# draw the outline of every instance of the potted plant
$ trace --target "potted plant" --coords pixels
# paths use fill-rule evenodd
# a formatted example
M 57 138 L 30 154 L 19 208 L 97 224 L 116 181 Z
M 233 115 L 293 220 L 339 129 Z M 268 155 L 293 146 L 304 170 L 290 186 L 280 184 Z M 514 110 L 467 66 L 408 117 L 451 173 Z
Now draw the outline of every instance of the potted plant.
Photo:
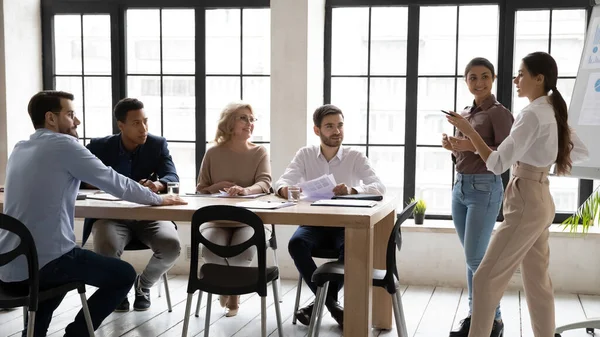
M 570 233 L 579 233 L 577 232 L 587 233 L 590 226 L 593 226 L 595 222 L 598 223 L 600 214 L 600 192 L 597 188 L 592 194 L 578 209 L 575 214 L 574 214 L 562 222 L 563 230 L 569 229 Z
M 412 198 L 410 202 L 411 203 L 415 201 L 417 202 L 413 210 L 413 212 L 414 220 L 415 224 L 419 225 L 423 224 L 425 215 L 426 208 L 426 204 L 424 200 Z

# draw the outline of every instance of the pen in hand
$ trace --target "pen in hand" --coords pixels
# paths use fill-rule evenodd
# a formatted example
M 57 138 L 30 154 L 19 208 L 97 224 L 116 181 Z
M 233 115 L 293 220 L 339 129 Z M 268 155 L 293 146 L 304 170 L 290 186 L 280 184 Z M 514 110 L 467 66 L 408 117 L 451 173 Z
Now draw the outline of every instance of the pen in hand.
M 152 177 L 156 174 L 153 172 L 147 177 L 149 178 L 143 179 L 140 181 L 140 184 L 145 185 L 148 181 L 152 181 Z

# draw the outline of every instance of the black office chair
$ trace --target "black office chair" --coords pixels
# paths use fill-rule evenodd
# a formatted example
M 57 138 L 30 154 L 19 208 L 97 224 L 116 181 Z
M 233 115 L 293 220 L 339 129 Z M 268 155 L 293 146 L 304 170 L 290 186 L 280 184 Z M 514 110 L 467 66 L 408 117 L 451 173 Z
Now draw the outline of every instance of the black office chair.
M 27 327 L 27 337 L 34 337 L 34 330 L 35 316 L 38 309 L 38 303 L 64 294 L 72 290 L 77 289 L 81 299 L 83 312 L 87 325 L 88 332 L 90 336 L 94 337 L 94 330 L 89 311 L 85 294 L 85 284 L 78 282 L 73 282 L 49 289 L 40 291 L 39 286 L 39 268 L 37 252 L 33 238 L 27 227 L 18 220 L 5 214 L 0 214 L 0 229 L 8 231 L 18 236 L 20 240 L 19 244 L 16 248 L 9 252 L 0 254 L 0 266 L 4 266 L 14 260 L 21 255 L 25 256 L 27 261 L 29 277 L 29 287 L 19 291 L 7 290 L 0 282 L 0 308 L 6 309 L 10 308 L 23 307 L 24 317 L 24 328 Z
M 267 284 L 271 281 L 273 289 L 278 331 L 280 337 L 282 337 L 281 315 L 279 304 L 279 290 L 275 282 L 279 277 L 279 267 L 266 267 L 266 242 L 263 222 L 255 213 L 243 208 L 225 205 L 213 205 L 198 209 L 192 217 L 191 242 L 192 255 L 191 259 L 187 293 L 188 293 L 182 336 L 187 336 L 191 308 L 194 291 L 208 292 L 204 336 L 208 337 L 209 335 L 212 294 L 227 295 L 240 295 L 256 292 L 261 298 L 261 328 L 263 337 L 267 337 L 266 326 L 266 306 Z M 238 222 L 254 228 L 254 234 L 248 241 L 232 246 L 220 246 L 206 239 L 200 232 L 200 226 L 204 223 L 221 220 Z M 202 265 L 198 274 L 199 254 L 199 247 L 200 243 L 220 257 L 227 258 L 236 256 L 252 246 L 256 246 L 258 267 L 243 267 L 222 265 L 206 263 Z
M 386 256 L 386 270 L 373 269 L 373 286 L 384 288 L 392 296 L 394 316 L 399 337 L 408 337 L 400 292 L 398 291 L 399 285 L 399 278 L 396 263 L 396 246 L 400 251 L 402 243 L 402 238 L 400 228 L 402 223 L 409 218 L 417 202 L 412 202 L 397 216 L 397 220 L 390 235 L 388 242 Z M 316 270 L 312 277 L 312 281 L 316 283 L 318 287 L 315 303 L 315 307 L 309 327 L 308 337 L 318 336 L 320 327 L 323 309 L 329 284 L 329 282 L 340 282 L 344 280 L 344 264 L 336 261 L 323 264 Z
M 266 248 L 272 248 L 273 256 L 275 267 L 279 268 L 278 261 L 277 253 L 276 251 L 278 247 L 277 244 L 275 229 L 275 225 L 271 224 L 271 234 L 269 238 L 266 242 Z M 198 297 L 197 302 L 195 313 L 195 317 L 199 317 L 200 307 L 201 309 L 202 292 L 200 292 Z M 281 285 L 279 277 L 275 282 L 281 295 Z M 282 298 L 280 296 L 280 303 L 282 302 Z
M 340 251 L 337 249 L 312 249 L 311 256 L 315 258 L 330 259 L 338 259 L 340 255 Z M 296 324 L 297 320 L 295 314 L 299 308 L 301 294 L 302 284 L 302 280 L 303 280 L 301 275 L 299 275 L 297 286 L 296 298 L 293 313 L 293 317 L 292 324 Z
M 124 248 L 125 251 L 134 251 L 152 249 L 140 241 L 136 239 L 134 239 L 127 244 Z M 170 294 L 168 284 L 168 276 L 166 271 L 162 276 L 162 280 L 164 284 L 165 291 L 168 308 L 168 312 L 172 312 L 172 308 Z M 159 290 L 158 296 L 161 297 L 161 289 L 159 284 L 158 290 Z

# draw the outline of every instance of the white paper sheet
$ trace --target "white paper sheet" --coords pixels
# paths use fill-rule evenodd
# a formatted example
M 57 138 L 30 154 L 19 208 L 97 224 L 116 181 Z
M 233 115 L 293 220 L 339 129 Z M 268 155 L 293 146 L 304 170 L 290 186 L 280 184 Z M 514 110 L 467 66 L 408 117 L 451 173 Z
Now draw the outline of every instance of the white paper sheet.
M 312 180 L 301 183 L 298 186 L 302 189 L 303 199 L 312 200 L 327 199 L 331 199 L 334 195 L 333 190 L 337 184 L 333 175 L 332 174 L 328 174 Z

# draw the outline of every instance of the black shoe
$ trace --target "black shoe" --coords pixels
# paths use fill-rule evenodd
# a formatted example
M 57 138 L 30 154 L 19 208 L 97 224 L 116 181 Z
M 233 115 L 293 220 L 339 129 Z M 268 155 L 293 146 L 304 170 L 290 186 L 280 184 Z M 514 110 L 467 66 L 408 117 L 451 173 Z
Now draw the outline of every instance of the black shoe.
M 138 275 L 134 283 L 135 296 L 135 300 L 133 305 L 134 311 L 144 311 L 149 309 L 151 304 L 150 297 L 150 290 L 146 288 L 142 288 L 140 285 L 140 276 Z
M 304 325 L 309 326 L 313 310 L 314 304 L 314 302 L 313 302 L 307 306 L 296 311 L 295 316 L 298 321 Z
M 503 332 L 504 326 L 503 321 L 494 320 L 493 327 L 490 337 L 501 337 L 503 336 Z
M 326 306 L 329 311 L 331 315 L 341 328 L 343 329 L 343 315 L 344 317 L 343 307 L 336 301 L 332 301 L 327 303 L 326 302 Z
M 125 298 L 117 307 L 114 311 L 117 312 L 128 312 L 130 308 L 130 304 L 126 296 Z
M 470 330 L 471 316 L 467 317 L 461 321 L 459 330 L 451 331 L 449 335 L 451 337 L 468 337 L 469 331 Z

